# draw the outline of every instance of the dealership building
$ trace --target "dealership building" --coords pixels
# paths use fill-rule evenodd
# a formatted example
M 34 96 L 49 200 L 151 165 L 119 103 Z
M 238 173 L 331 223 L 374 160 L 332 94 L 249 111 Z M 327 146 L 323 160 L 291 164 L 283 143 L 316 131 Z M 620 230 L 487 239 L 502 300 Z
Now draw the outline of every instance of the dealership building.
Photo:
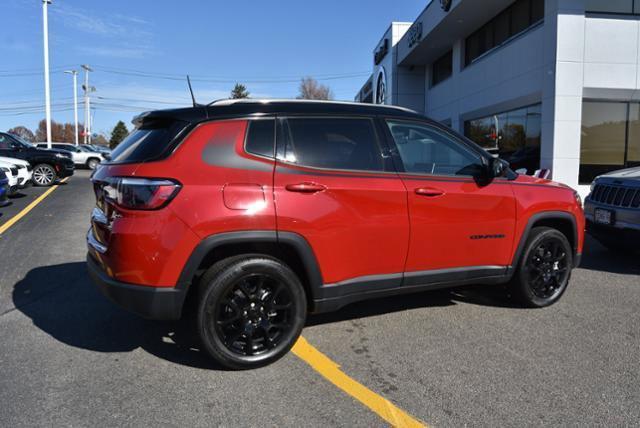
M 357 101 L 404 106 L 418 111 L 457 130 L 492 152 L 511 162 L 514 169 L 526 169 L 530 175 L 537 170 L 550 170 L 552 178 L 585 192 L 594 177 L 604 172 L 640 164 L 640 0 L 432 0 L 414 22 L 392 22 L 373 51 L 373 72 L 356 97 Z

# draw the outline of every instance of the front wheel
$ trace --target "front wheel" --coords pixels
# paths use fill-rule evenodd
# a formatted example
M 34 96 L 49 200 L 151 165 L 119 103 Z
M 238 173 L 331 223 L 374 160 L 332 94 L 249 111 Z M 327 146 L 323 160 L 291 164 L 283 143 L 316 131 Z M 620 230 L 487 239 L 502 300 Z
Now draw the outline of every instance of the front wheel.
M 531 231 L 524 248 L 522 256 L 518 264 L 518 268 L 511 283 L 511 287 L 515 296 L 525 307 L 546 307 L 558 301 L 567 288 L 573 265 L 573 251 L 565 235 L 555 229 L 547 227 L 535 227 Z
M 287 266 L 278 260 L 258 255 L 248 255 L 229 258 L 218 263 L 209 269 L 201 279 L 197 322 L 199 334 L 204 348 L 217 362 L 230 369 L 249 369 L 266 365 L 279 359 L 289 351 L 301 333 L 306 317 L 306 297 L 302 286 L 296 274 Z
M 37 186 L 50 186 L 54 183 L 57 178 L 57 174 L 52 166 L 47 164 L 39 164 L 34 167 L 33 171 L 32 178 L 33 183 Z

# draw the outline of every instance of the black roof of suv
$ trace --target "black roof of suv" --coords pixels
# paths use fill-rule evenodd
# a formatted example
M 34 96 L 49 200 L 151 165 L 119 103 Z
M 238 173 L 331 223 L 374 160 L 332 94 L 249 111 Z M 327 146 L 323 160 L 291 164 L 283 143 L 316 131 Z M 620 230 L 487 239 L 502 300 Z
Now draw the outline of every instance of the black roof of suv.
M 274 100 L 243 99 L 239 100 L 219 100 L 207 105 L 185 108 L 152 111 L 143 113 L 133 119 L 133 123 L 139 125 L 148 121 L 168 119 L 179 120 L 194 123 L 210 119 L 258 114 L 317 114 L 324 115 L 333 114 L 337 115 L 346 114 L 375 115 L 425 119 L 425 117 L 417 112 L 400 107 L 360 103 L 310 100 Z

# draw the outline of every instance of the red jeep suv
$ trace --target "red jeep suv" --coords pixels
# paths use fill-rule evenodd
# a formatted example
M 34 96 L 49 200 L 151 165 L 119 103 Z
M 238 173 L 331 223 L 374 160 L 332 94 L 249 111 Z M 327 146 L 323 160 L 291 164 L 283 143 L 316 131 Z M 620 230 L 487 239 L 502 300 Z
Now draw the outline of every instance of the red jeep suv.
M 515 174 L 504 161 L 497 159 L 457 133 L 412 111 L 395 107 L 333 102 L 243 100 L 218 102 L 193 108 L 148 112 L 134 119 L 136 129 L 113 151 L 111 160 L 101 165 L 91 177 L 97 201 L 88 235 L 88 270 L 106 297 L 145 318 L 178 319 L 183 315 L 186 299 L 197 301 L 197 327 L 205 350 L 222 365 L 236 369 L 256 367 L 277 360 L 290 349 L 302 331 L 307 313 L 333 311 L 358 300 L 471 284 L 509 284 L 513 294 L 527 307 L 544 307 L 557 301 L 566 290 L 572 269 L 579 263 L 583 244 L 584 218 L 578 195 L 566 185 Z

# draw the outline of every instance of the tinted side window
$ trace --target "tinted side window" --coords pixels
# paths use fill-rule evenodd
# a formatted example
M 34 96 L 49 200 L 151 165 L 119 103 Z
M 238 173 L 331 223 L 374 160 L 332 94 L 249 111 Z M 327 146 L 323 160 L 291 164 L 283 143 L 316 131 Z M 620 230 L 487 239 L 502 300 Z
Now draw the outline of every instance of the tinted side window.
M 284 161 L 312 167 L 320 168 L 346 170 L 384 171 L 380 147 L 372 120 L 363 118 L 288 118 L 284 125 L 285 144 Z
M 387 121 L 388 125 L 397 147 L 398 153 L 403 163 L 405 171 L 411 173 L 442 175 L 457 175 L 472 176 L 477 174 L 482 168 L 480 156 L 467 149 L 463 144 L 451 136 L 431 126 L 408 122 L 394 121 Z
M 254 120 L 250 121 L 247 133 L 245 148 L 246 151 L 253 154 L 270 157 L 274 157 L 275 125 L 275 120 L 271 119 L 264 120 Z
M 160 123 L 144 125 L 130 133 L 113 151 L 111 155 L 111 163 L 122 163 L 141 162 L 161 159 L 168 154 L 169 149 L 173 140 L 187 125 L 187 123 L 178 121 L 169 123 Z
M 2 134 L 0 134 L 0 149 L 9 149 L 12 147 L 11 140 L 6 136 Z

